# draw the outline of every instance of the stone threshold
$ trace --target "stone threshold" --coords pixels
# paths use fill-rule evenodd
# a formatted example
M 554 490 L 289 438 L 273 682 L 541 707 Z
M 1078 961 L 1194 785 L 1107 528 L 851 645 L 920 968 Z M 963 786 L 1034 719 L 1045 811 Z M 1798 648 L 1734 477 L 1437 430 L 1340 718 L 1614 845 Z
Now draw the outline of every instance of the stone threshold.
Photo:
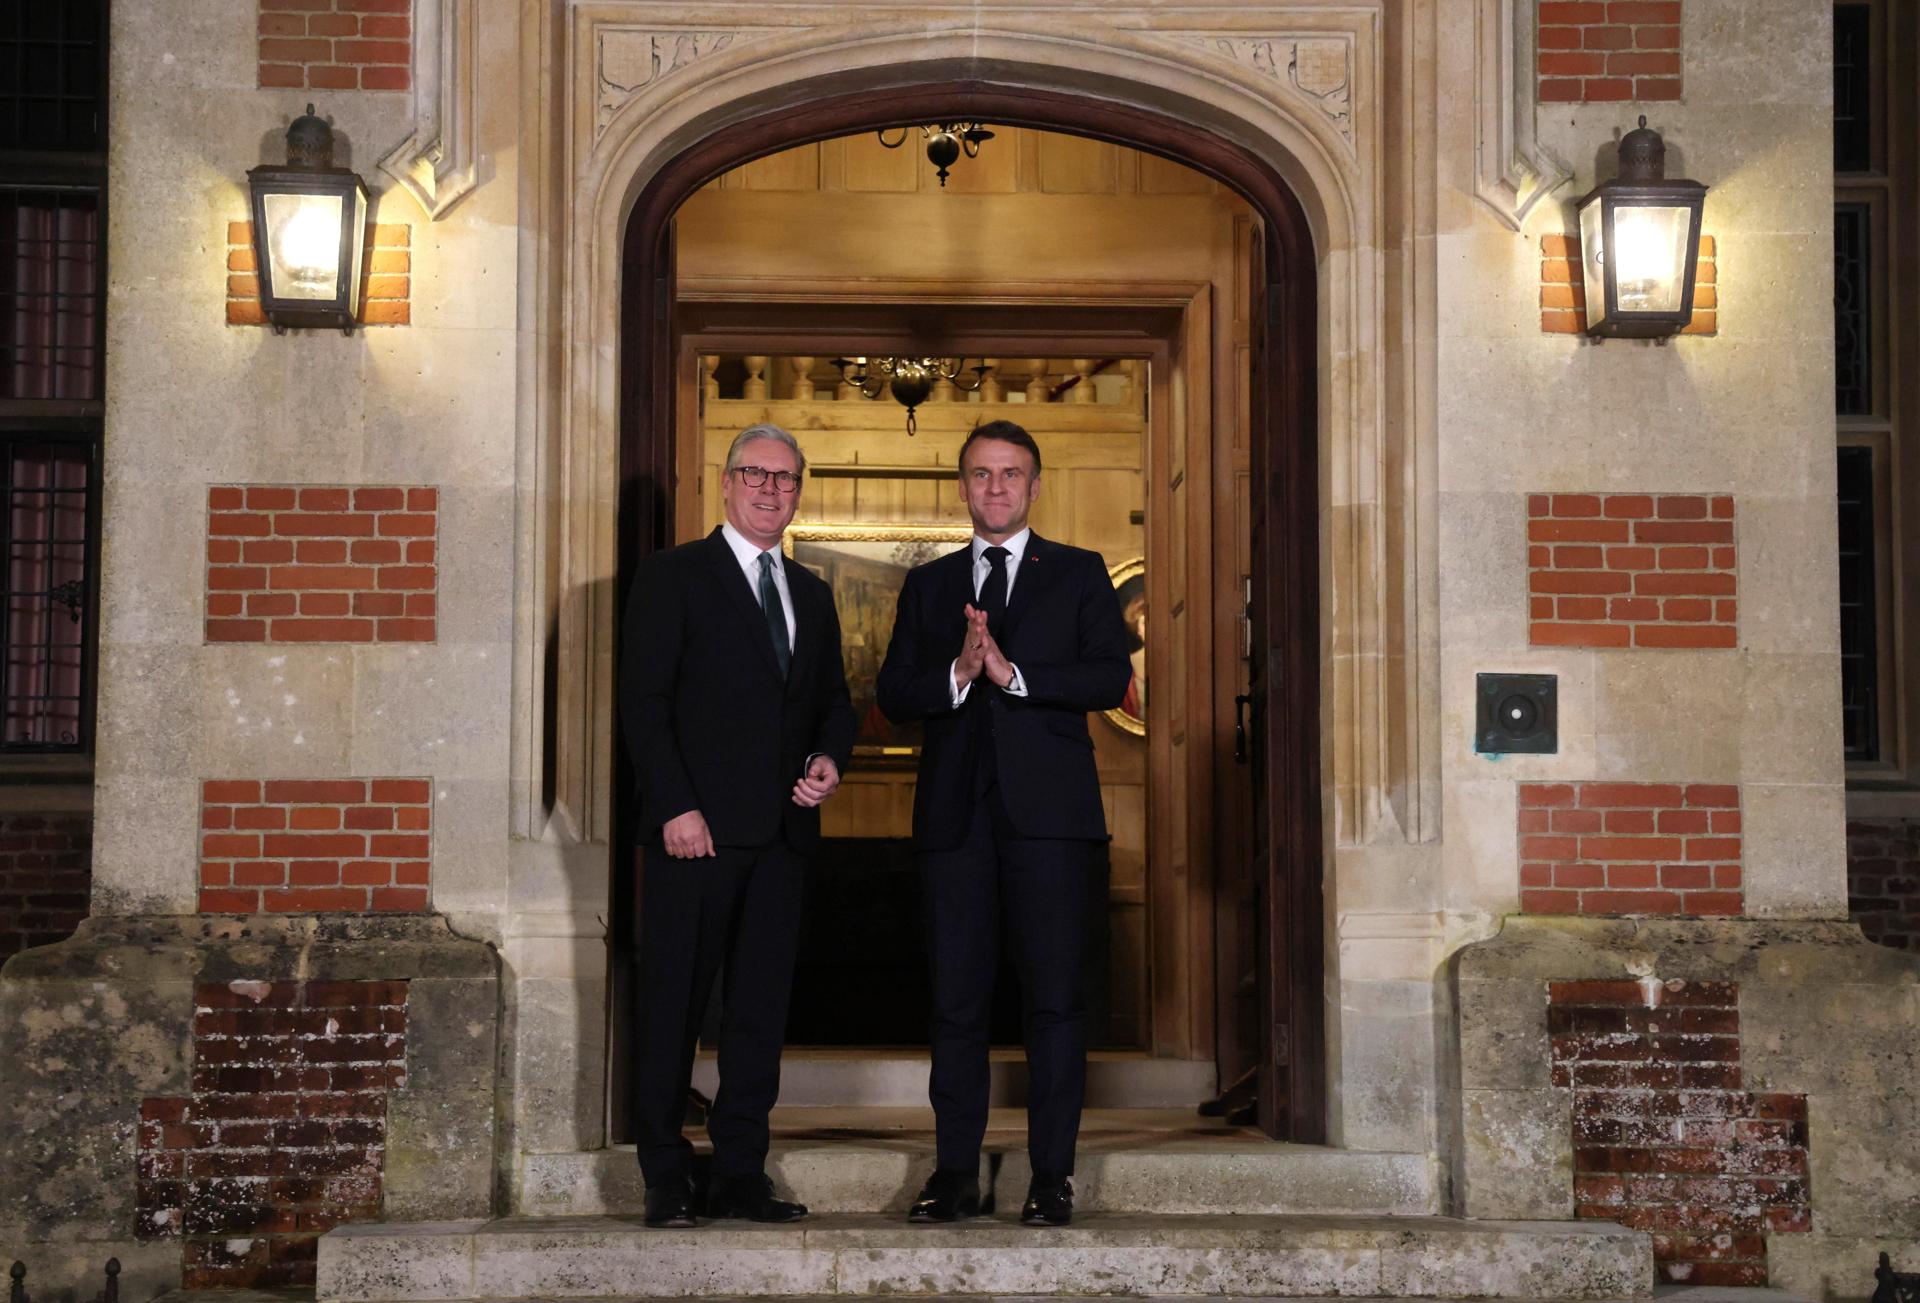
M 1084 1214 L 1066 1229 L 1026 1229 L 1004 1213 L 951 1226 L 914 1227 L 890 1215 L 822 1215 L 788 1227 L 714 1222 L 690 1231 L 647 1230 L 637 1218 L 519 1218 L 427 1224 L 372 1224 L 341 1227 L 319 1241 L 318 1303 L 419 1303 L 482 1298 L 522 1299 L 763 1298 L 857 1294 L 940 1296 L 1158 1295 L 1183 1297 L 1608 1299 L 1651 1296 L 1653 1267 L 1649 1237 L 1606 1222 L 1473 1222 L 1456 1219 Z
M 1077 1209 L 1113 1213 L 1421 1216 L 1436 1213 L 1439 1203 L 1437 1167 L 1428 1155 L 1360 1152 L 1262 1141 L 1241 1146 L 1080 1153 L 1074 1178 Z M 933 1166 L 932 1149 L 838 1140 L 823 1142 L 776 1142 L 766 1166 L 780 1192 L 820 1213 L 904 1213 Z M 632 1147 L 609 1150 L 522 1156 L 519 1208 L 533 1217 L 638 1213 L 645 1193 Z M 1017 1205 L 1032 1173 L 1025 1152 L 986 1155 L 981 1168 L 981 1188 Z

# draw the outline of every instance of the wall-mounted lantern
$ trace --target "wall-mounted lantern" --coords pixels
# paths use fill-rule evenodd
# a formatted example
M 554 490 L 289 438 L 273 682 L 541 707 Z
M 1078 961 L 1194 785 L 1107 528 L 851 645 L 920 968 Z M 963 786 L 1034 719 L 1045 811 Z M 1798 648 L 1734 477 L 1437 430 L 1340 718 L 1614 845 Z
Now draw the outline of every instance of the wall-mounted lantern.
M 1665 145 L 1641 115 L 1638 128 L 1625 134 L 1619 145 L 1619 176 L 1598 186 L 1577 202 L 1586 292 L 1587 334 L 1594 337 L 1656 338 L 1676 334 L 1692 317 L 1704 197 L 1708 187 L 1688 179 L 1664 179 Z
M 263 312 L 278 334 L 290 327 L 336 327 L 350 334 L 359 314 L 368 191 L 354 171 L 333 166 L 333 129 L 308 105 L 306 114 L 294 120 L 287 132 L 287 164 L 263 165 L 249 170 L 255 251 Z

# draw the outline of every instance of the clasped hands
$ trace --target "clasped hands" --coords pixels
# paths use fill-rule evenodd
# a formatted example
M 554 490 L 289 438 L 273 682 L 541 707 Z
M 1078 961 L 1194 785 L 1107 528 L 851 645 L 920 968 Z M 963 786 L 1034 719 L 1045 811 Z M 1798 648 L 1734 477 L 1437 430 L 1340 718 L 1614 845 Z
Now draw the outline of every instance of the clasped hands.
M 662 828 L 662 837 L 668 856 L 675 858 L 691 858 L 710 857 L 716 854 L 710 830 L 701 811 L 695 808 L 666 821 Z M 814 756 L 806 771 L 794 786 L 791 798 L 795 804 L 807 808 L 817 807 L 836 790 L 840 782 L 840 774 L 834 761 L 826 755 Z
M 955 663 L 956 683 L 965 685 L 984 673 L 991 682 L 1004 689 L 1012 682 L 1013 668 L 989 631 L 987 612 L 969 603 L 964 607 L 967 626 L 961 652 Z

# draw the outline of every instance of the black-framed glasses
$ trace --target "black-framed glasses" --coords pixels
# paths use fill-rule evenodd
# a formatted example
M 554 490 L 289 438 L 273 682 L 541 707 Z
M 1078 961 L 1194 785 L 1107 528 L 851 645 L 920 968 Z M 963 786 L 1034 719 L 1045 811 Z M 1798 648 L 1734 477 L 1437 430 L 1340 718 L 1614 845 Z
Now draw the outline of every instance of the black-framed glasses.
M 783 470 L 770 472 L 765 468 L 758 466 L 743 465 L 734 468 L 734 473 L 740 476 L 744 483 L 750 487 L 762 487 L 771 473 L 776 490 L 783 493 L 793 493 L 798 491 L 801 483 L 801 477 L 799 473 Z

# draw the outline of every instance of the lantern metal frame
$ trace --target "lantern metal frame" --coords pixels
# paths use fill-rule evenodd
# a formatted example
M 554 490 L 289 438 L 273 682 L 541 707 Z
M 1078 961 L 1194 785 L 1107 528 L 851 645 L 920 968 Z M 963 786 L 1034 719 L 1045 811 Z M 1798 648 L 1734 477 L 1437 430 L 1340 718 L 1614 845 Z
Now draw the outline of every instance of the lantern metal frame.
M 1697 279 L 1703 206 L 1708 187 L 1692 179 L 1665 179 L 1665 145 L 1659 133 L 1647 127 L 1645 116 L 1640 116 L 1638 128 L 1625 134 L 1618 147 L 1620 175 L 1598 185 L 1575 203 L 1584 269 L 1598 264 L 1601 274 L 1597 285 L 1592 276 L 1585 276 L 1587 334 L 1590 338 L 1667 338 L 1684 329 L 1692 319 Z M 1639 208 L 1685 208 L 1689 227 L 1679 268 L 1680 294 L 1676 310 L 1620 309 L 1619 300 L 1616 219 L 1619 212 Z M 1599 249 L 1589 247 L 1587 216 L 1594 204 L 1599 204 Z M 1596 296 L 1602 313 L 1595 316 Z
M 980 364 L 968 369 L 965 356 L 952 358 L 924 356 L 918 357 L 860 356 L 835 358 L 831 362 L 839 371 L 844 382 L 856 388 L 869 400 L 877 399 L 883 391 L 890 391 L 895 399 L 907 408 L 906 432 L 910 437 L 917 433 L 916 408 L 928 399 L 936 382 L 952 383 L 959 391 L 970 393 L 980 389 L 992 367 L 984 358 Z
M 336 328 L 350 336 L 358 320 L 365 260 L 366 221 L 371 205 L 365 181 L 351 169 L 333 166 L 334 131 L 308 104 L 306 114 L 294 120 L 287 132 L 288 161 L 282 165 L 266 164 L 248 170 L 255 259 L 262 310 L 277 335 L 291 328 Z M 288 296 L 275 284 L 266 201 L 276 195 L 338 197 L 341 217 L 335 260 L 335 294 L 329 299 Z

